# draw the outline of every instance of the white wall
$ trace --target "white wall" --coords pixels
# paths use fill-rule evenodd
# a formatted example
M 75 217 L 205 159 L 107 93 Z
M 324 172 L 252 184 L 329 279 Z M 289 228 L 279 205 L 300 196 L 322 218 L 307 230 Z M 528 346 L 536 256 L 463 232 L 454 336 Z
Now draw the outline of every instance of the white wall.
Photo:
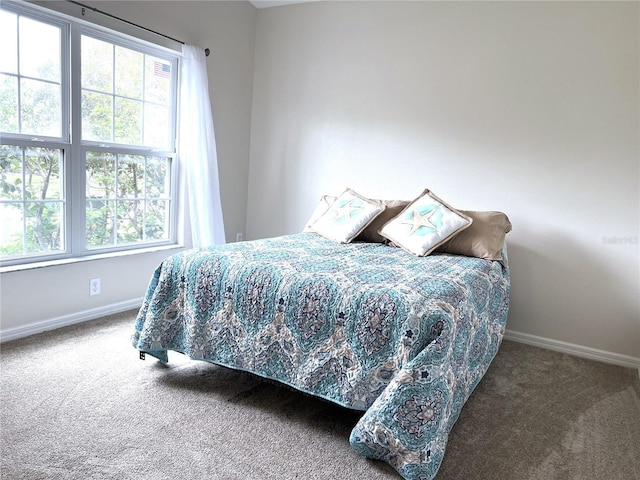
M 372 196 L 409 199 L 427 186 L 458 208 L 503 210 L 515 225 L 508 238 L 514 285 L 509 330 L 640 358 L 639 254 L 637 240 L 639 232 L 639 4 L 611 2 L 324 2 L 257 10 L 247 2 L 97 2 L 90 4 L 174 37 L 212 49 L 208 67 L 220 171 L 222 204 L 228 241 L 247 227 L 248 239 L 300 231 L 322 193 L 339 193 L 346 185 Z M 139 300 L 156 265 L 168 252 L 156 253 L 0 274 L 0 326 L 3 333 L 82 318 Z M 88 281 L 101 276 L 103 294 L 89 298 Z M 629 236 L 637 243 L 618 243 Z
M 246 221 L 247 189 L 256 10 L 249 2 L 146 2 L 92 1 L 91 6 L 186 42 L 210 49 L 211 54 L 207 61 L 210 93 L 216 134 L 221 196 L 225 227 L 228 241 L 235 240 L 235 232 L 244 232 Z M 110 310 L 134 305 L 143 296 L 150 278 L 158 263 L 172 252 L 161 251 L 115 258 L 80 262 L 75 264 L 40 268 L 0 274 L 0 323 L 3 339 L 35 331 L 42 327 L 48 327 L 98 316 Z M 65 2 L 35 2 L 60 11 L 80 10 L 81 8 Z M 125 28 L 122 24 L 87 10 L 85 19 Z M 89 279 L 100 276 L 102 283 L 102 294 L 89 297 Z M 147 35 L 142 31 L 137 31 L 142 36 Z
M 257 21 L 247 224 L 249 239 L 300 231 L 322 193 L 340 193 L 347 185 L 372 198 L 411 198 L 427 187 L 456 207 L 474 210 L 501 210 L 508 214 L 515 228 L 508 236 L 512 276 L 512 304 L 508 327 L 512 331 L 640 359 L 639 251 L 639 57 L 639 3 L 631 2 L 323 2 L 259 10 Z
M 104 315 L 128 309 L 138 308 L 152 274 L 159 263 L 173 251 L 164 250 L 159 252 L 131 255 L 114 259 L 95 260 L 0 274 L 0 283 L 2 340 L 8 340 L 69 324 L 92 319 Z M 93 278 L 101 278 L 101 295 L 89 296 L 89 281 Z

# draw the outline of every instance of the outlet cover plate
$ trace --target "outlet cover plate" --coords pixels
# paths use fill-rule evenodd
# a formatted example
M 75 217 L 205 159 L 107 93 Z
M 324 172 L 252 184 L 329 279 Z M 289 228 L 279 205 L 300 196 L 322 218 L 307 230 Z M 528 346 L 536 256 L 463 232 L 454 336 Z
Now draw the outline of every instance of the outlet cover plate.
M 100 278 L 94 278 L 90 280 L 90 296 L 92 296 L 97 295 L 101 293 L 101 285 Z

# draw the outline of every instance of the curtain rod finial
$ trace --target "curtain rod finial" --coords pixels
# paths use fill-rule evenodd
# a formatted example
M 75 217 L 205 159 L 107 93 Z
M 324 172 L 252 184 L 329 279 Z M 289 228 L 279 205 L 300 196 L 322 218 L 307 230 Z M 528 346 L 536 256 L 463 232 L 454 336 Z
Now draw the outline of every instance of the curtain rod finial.
M 205 56 L 207 56 L 207 58 L 210 54 L 210 50 L 209 48 L 205 48 L 204 53 L 205 51 Z

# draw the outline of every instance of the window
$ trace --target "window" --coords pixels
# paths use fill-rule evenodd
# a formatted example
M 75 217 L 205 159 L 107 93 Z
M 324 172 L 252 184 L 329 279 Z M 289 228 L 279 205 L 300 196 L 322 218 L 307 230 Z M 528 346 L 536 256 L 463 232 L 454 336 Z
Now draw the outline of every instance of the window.
M 54 15 L 41 9 L 15 2 L 3 2 L 0 18 L 0 258 L 3 265 L 71 257 L 175 243 L 175 146 L 177 57 L 175 53 L 138 40 Z

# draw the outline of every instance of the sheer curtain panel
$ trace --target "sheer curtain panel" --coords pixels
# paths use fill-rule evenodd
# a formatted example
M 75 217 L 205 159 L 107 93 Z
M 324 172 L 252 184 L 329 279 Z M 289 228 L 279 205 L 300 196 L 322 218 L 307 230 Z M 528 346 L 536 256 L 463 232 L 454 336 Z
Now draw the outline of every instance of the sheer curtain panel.
M 192 243 L 194 247 L 203 247 L 226 243 L 220 197 L 216 145 L 209 93 L 204 49 L 191 45 L 184 44 L 181 73 L 178 156 L 186 192 L 182 197 L 188 204 Z

